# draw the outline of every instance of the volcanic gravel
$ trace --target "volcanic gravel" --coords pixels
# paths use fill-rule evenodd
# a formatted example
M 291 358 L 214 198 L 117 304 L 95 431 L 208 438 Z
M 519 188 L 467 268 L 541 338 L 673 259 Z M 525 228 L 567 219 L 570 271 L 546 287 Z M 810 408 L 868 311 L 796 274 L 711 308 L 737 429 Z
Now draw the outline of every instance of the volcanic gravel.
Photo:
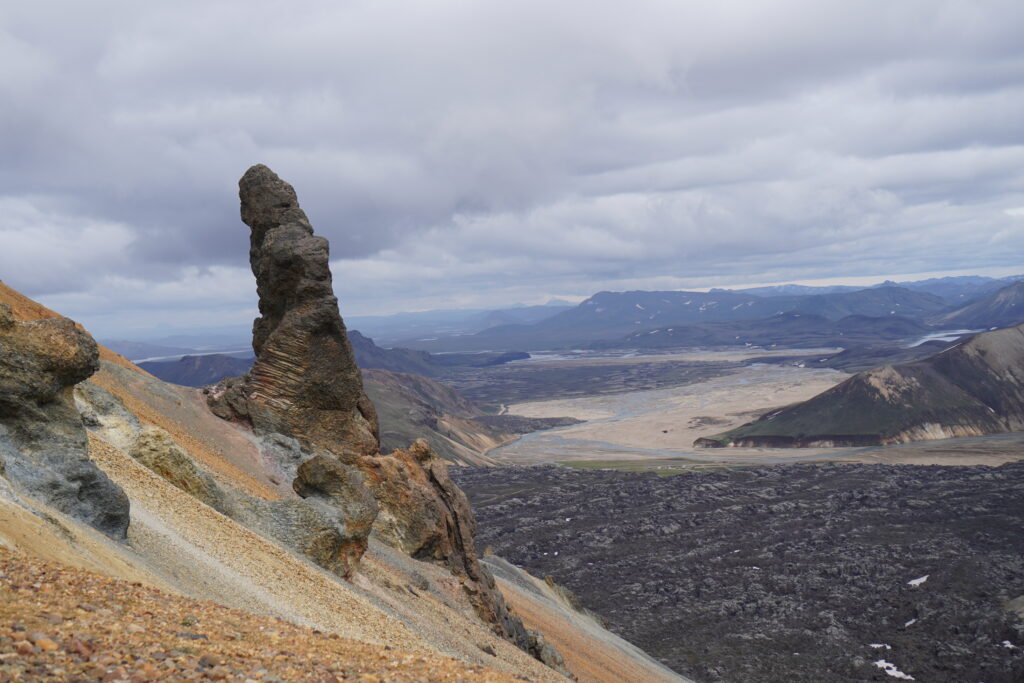
M 258 616 L 207 602 L 175 596 L 135 583 L 130 583 L 33 559 L 0 546 L 0 681 L 88 681 L 121 682 L 222 680 L 255 682 L 314 681 L 318 683 L 404 681 L 516 681 L 512 676 L 438 656 L 420 654 L 350 640 L 269 617 Z
M 701 681 L 888 681 L 911 675 L 915 681 L 1024 682 L 1024 622 L 1005 605 L 1024 594 L 1024 463 L 992 467 L 833 465 L 777 466 L 690 473 L 669 477 L 553 467 L 453 468 L 452 475 L 471 498 L 479 525 L 478 543 L 537 575 L 551 575 L 609 621 L 612 629 L 679 672 Z

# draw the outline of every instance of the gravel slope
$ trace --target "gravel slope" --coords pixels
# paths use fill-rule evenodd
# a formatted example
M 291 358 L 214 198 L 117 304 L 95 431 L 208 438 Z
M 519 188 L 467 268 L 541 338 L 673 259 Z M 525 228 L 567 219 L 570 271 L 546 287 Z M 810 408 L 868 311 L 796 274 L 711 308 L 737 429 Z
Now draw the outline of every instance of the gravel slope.
M 349 640 L 270 617 L 260 617 L 205 601 L 192 600 L 144 586 L 36 560 L 0 546 L 0 681 L 46 680 L 115 681 L 202 680 L 272 681 L 297 680 L 326 682 L 354 680 L 370 683 L 384 681 L 484 681 L 497 683 L 518 680 L 509 675 L 430 654 L 416 653 Z

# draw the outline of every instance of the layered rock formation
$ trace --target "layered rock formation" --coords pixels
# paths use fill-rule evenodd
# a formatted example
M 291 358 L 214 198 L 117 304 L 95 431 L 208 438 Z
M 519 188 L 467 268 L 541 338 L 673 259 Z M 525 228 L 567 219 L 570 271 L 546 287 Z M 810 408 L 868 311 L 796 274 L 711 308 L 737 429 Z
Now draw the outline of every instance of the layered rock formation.
M 250 262 L 257 281 L 260 316 L 253 324 L 253 347 L 257 359 L 248 373 L 238 380 L 225 382 L 211 395 L 210 406 L 219 416 L 247 421 L 258 430 L 281 433 L 336 451 L 348 449 L 369 455 L 379 450 L 378 425 L 373 405 L 363 392 L 361 379 L 332 288 L 327 239 L 313 234 L 313 229 L 298 202 L 294 189 L 262 164 L 251 167 L 240 180 L 241 218 L 251 229 Z
M 731 446 L 797 447 L 804 446 L 864 446 L 1018 431 L 1024 429 L 1024 325 L 976 335 L 964 342 L 923 360 L 900 365 L 883 366 L 860 373 L 810 400 L 769 413 L 758 420 L 714 437 L 698 440 L 694 445 L 706 447 Z
M 83 520 L 114 538 L 124 538 L 129 518 L 129 502 L 123 491 L 89 460 L 87 452 L 87 435 L 73 398 L 73 387 L 95 373 L 99 365 L 99 352 L 95 341 L 69 319 L 61 318 L 22 322 L 15 319 L 9 306 L 0 303 L 0 473 L 19 488 L 63 512 Z

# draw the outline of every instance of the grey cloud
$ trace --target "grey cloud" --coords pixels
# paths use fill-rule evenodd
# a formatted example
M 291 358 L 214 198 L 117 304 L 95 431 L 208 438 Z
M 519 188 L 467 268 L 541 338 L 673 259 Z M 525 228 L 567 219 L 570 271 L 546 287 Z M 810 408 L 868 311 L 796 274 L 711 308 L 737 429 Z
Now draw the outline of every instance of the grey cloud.
M 1008 1 L 863 3 L 816 1 L 683 3 L 653 0 L 620 6 L 580 2 L 312 2 L 286 7 L 277 2 L 215 3 L 184 0 L 165 6 L 111 0 L 93 3 L 51 2 L 6 8 L 0 20 L 0 130 L 0 207 L 12 207 L 0 221 L 0 278 L 82 318 L 104 310 L 104 325 L 115 326 L 119 301 L 126 320 L 143 306 L 110 286 L 117 278 L 172 311 L 166 291 L 177 291 L 173 314 L 201 317 L 217 306 L 197 268 L 228 269 L 238 276 L 216 281 L 223 300 L 249 306 L 245 227 L 238 222 L 235 180 L 251 163 L 265 162 L 294 184 L 317 230 L 331 239 L 339 291 L 356 312 L 506 303 L 652 283 L 693 286 L 787 279 L 993 267 L 1022 259 L 1021 219 L 1003 211 L 1023 205 L 1024 5 Z M 43 223 L 40 239 L 60 257 L 48 261 L 30 235 Z

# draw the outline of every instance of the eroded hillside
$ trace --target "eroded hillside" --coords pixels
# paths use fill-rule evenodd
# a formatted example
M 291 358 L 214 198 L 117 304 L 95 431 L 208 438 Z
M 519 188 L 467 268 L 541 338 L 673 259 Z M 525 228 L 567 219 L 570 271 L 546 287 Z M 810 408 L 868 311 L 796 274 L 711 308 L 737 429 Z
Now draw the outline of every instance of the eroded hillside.
M 1 407 L 4 475 L 0 480 L 0 542 L 41 561 L 60 563 L 251 614 L 271 617 L 360 643 L 350 649 L 354 663 L 365 655 L 385 663 L 408 657 L 410 676 L 442 656 L 460 660 L 427 675 L 434 680 L 463 674 L 472 680 L 501 680 L 501 673 L 552 682 L 581 667 L 578 652 L 600 652 L 617 638 L 580 627 L 568 608 L 555 609 L 555 618 L 530 622 L 557 631 L 557 640 L 571 649 L 564 660 L 541 632 L 523 625 L 530 602 L 518 600 L 522 615 L 511 608 L 474 549 L 474 517 L 462 492 L 448 478 L 446 464 L 422 441 L 385 456 L 380 453 L 374 411 L 363 391 L 331 289 L 325 241 L 315 237 L 290 188 L 264 167 L 254 167 L 242 181 L 243 216 L 253 230 L 253 259 L 263 314 L 256 332 L 257 361 L 252 371 L 209 392 L 166 384 L 101 348 L 73 324 L 6 289 L 0 293 L 12 304 L 1 326 L 35 364 L 0 367 L 4 381 L 25 388 Z M 63 630 L 95 623 L 73 610 L 103 602 L 103 595 L 62 594 L 69 604 L 22 601 L 22 572 L 60 576 L 66 570 L 13 559 L 3 577 L 11 618 L 28 620 L 30 610 L 56 614 L 46 638 L 21 638 L 15 628 L 0 644 L 6 662 L 59 676 L 77 666 L 92 678 L 109 678 L 129 664 L 150 664 L 143 674 L 159 677 L 162 651 L 179 666 L 238 673 L 267 664 L 197 631 L 188 644 L 156 613 L 139 615 L 156 625 L 146 637 L 128 638 L 114 648 L 107 634 Z M 298 679 L 312 674 L 308 659 L 290 649 L 274 666 Z M 37 469 L 9 465 L 33 459 L 49 439 L 61 447 L 46 449 L 50 473 L 40 480 Z M 93 586 L 118 596 L 123 586 L 68 573 L 68 586 Z M 674 678 L 638 656 L 632 664 L 652 681 Z M 217 661 L 192 659 L 203 644 Z M 284 625 L 299 646 L 311 637 Z M 589 657 L 585 678 L 595 679 L 594 657 Z M 168 598 L 168 615 L 183 604 Z M 118 620 L 125 629 L 136 621 Z

